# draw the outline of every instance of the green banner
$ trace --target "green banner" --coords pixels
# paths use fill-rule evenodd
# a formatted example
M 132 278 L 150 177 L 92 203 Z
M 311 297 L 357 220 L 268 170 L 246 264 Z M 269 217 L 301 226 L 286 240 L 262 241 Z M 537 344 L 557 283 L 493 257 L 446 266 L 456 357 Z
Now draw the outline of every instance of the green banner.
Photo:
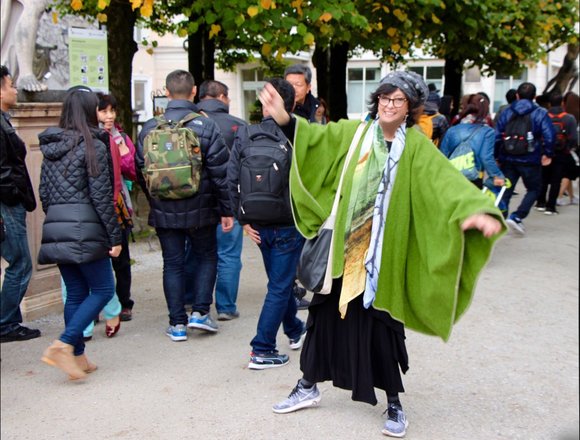
M 69 38 L 69 55 L 70 77 L 70 86 L 81 85 L 85 85 L 96 91 L 108 93 L 109 89 L 107 46 L 107 31 L 96 29 L 74 28 L 70 27 L 68 32 Z

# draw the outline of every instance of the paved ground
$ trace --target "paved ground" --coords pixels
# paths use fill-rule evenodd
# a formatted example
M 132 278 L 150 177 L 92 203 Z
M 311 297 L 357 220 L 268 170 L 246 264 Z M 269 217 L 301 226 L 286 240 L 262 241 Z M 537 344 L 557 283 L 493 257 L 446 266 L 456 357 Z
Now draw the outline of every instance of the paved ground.
M 244 264 L 239 297 L 240 319 L 222 324 L 218 335 L 191 333 L 188 342 L 173 343 L 164 334 L 167 313 L 161 288 L 161 256 L 156 242 L 133 245 L 135 314 L 133 322 L 123 323 L 120 333 L 111 340 L 104 336 L 104 324 L 99 324 L 86 352 L 100 367 L 85 382 L 68 382 L 63 373 L 40 362 L 41 351 L 62 331 L 62 317 L 54 315 L 28 324 L 42 329 L 43 337 L 29 342 L 1 344 L 1 440 L 84 439 L 169 439 L 194 438 L 255 440 L 270 439 L 379 439 L 386 402 L 381 393 L 377 407 L 351 401 L 349 392 L 321 384 L 322 400 L 320 407 L 286 415 L 275 415 L 269 407 L 287 395 L 299 377 L 299 353 L 289 351 L 283 334 L 277 339 L 281 350 L 290 353 L 291 365 L 266 371 L 247 370 L 249 342 L 253 335 L 265 289 L 265 276 L 257 248 L 248 240 L 244 244 Z M 491 262 L 481 277 L 473 303 L 447 343 L 409 331 L 407 340 L 411 367 L 405 378 L 407 392 L 401 397 L 411 423 L 406 438 L 415 440 L 578 439 L 579 413 L 579 327 L 578 314 L 579 206 L 562 207 L 560 216 L 550 218 L 534 211 L 525 223 L 529 234 L 524 238 L 506 237 L 498 244 Z

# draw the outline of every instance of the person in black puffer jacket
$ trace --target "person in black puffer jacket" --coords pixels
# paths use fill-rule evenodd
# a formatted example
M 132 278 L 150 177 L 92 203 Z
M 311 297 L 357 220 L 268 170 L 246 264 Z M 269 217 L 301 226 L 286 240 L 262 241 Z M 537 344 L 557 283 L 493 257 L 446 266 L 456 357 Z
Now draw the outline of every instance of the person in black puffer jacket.
M 98 316 L 100 311 L 115 293 L 115 284 L 110 257 L 117 257 L 121 250 L 121 232 L 113 206 L 113 177 L 108 135 L 97 128 L 97 97 L 88 87 L 78 86 L 70 89 L 65 98 L 58 128 L 49 128 L 39 135 L 40 147 L 43 154 L 39 192 L 43 210 L 46 215 L 43 226 L 41 246 L 38 257 L 39 264 L 57 264 L 67 289 L 68 296 L 64 307 L 65 331 L 44 353 L 42 360 L 65 371 L 71 379 L 83 378 L 97 367 L 88 361 L 84 353 L 83 329 Z
M 157 119 L 151 119 L 145 123 L 139 135 L 136 156 L 138 179 L 150 203 L 149 225 L 155 227 L 162 248 L 163 266 L 163 287 L 169 313 L 169 326 L 165 334 L 174 341 L 183 341 L 187 339 L 186 326 L 216 333 L 217 327 L 210 314 L 210 307 L 213 301 L 213 288 L 216 280 L 217 260 L 216 226 L 221 222 L 223 232 L 230 232 L 233 226 L 233 219 L 227 188 L 226 177 L 229 154 L 219 129 L 213 120 L 200 116 L 188 122 L 185 126 L 195 132 L 199 138 L 202 157 L 201 177 L 198 192 L 192 197 L 174 200 L 161 200 L 149 196 L 142 174 L 144 165 L 143 148 L 146 135 L 157 126 Z M 199 113 L 199 108 L 193 102 L 196 92 L 196 88 L 192 74 L 182 70 L 175 70 L 166 77 L 166 89 L 170 101 L 165 112 L 165 118 L 176 123 L 192 112 Z M 191 240 L 196 279 L 193 284 L 196 286 L 191 318 L 187 315 L 184 303 L 185 239 Z

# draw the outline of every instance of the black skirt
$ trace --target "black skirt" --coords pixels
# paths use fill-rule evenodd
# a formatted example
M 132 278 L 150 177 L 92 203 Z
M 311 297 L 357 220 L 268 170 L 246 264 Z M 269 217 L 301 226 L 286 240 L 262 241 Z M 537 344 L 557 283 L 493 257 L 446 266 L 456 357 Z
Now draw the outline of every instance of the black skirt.
M 372 307 L 364 309 L 362 294 L 349 303 L 345 319 L 341 319 L 338 307 L 339 297 L 343 279 L 334 280 L 331 293 L 327 295 L 315 294 L 311 302 L 307 324 L 307 333 L 302 350 L 300 362 L 304 378 L 308 381 L 314 383 L 332 380 L 334 386 L 352 391 L 352 399 L 376 405 L 375 387 L 386 391 L 387 395 L 394 395 L 404 390 L 400 373 L 408 371 L 408 361 L 403 324 L 395 320 L 386 312 L 376 310 Z

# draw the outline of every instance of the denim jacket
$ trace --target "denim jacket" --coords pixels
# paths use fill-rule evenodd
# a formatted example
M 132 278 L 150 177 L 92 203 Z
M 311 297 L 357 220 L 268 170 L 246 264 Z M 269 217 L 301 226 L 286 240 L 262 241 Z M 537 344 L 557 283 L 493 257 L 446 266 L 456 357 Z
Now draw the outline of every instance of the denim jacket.
M 470 144 L 474 150 L 475 162 L 477 168 L 480 172 L 484 171 L 491 177 L 505 178 L 500 170 L 495 160 L 494 153 L 495 134 L 493 129 L 486 125 L 477 123 L 460 123 L 448 129 L 442 141 L 440 148 L 441 152 L 447 157 L 453 152 L 454 148 L 471 135 Z

